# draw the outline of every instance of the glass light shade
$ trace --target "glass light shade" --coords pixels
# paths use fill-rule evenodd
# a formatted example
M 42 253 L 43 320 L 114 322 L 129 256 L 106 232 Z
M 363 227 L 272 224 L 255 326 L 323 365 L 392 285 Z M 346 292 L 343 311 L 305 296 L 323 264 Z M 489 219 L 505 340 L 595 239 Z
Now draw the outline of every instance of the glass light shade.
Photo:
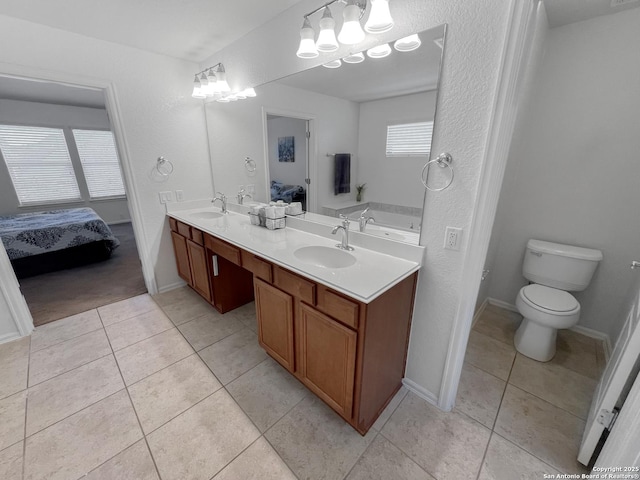
M 217 73 L 217 75 L 216 90 L 223 93 L 227 93 L 231 91 L 231 89 L 229 85 L 226 80 L 226 72 L 224 71 L 224 67 L 221 66 Z
M 360 24 L 360 14 L 362 10 L 350 0 L 345 8 L 344 7 L 343 16 L 344 20 L 342 28 L 338 36 L 338 41 L 343 44 L 348 45 L 353 45 L 361 42 L 365 38 L 365 34 Z
M 381 33 L 386 32 L 392 29 L 394 25 L 393 19 L 391 16 L 389 6 L 389 0 L 371 0 L 371 8 L 369 16 L 364 28 L 368 33 Z
M 398 51 L 403 52 L 407 52 L 415 50 L 420 47 L 421 41 L 417 33 L 409 36 L 402 38 L 398 40 L 394 43 L 394 48 Z
M 216 101 L 222 103 L 228 103 L 231 101 L 226 97 L 221 97 L 216 100 Z
M 242 99 L 246 99 L 247 97 L 244 90 L 239 92 L 234 92 L 233 95 L 235 95 L 237 99 L 242 100 Z
M 226 97 L 229 101 L 234 102 L 238 100 L 237 96 L 233 94 L 231 94 Z
M 324 63 L 323 65 L 324 67 L 329 68 L 339 68 L 342 64 L 341 60 L 339 59 Z
M 335 34 L 335 22 L 328 7 L 325 7 L 323 16 L 319 23 L 320 29 L 321 29 L 316 42 L 316 47 L 319 52 L 333 52 L 337 50 L 339 46 Z
M 365 59 L 364 55 L 361 51 L 357 53 L 351 54 L 348 56 L 343 58 L 342 60 L 346 63 L 355 64 L 363 62 Z
M 217 79 L 212 69 L 208 69 L 210 70 L 206 73 L 208 83 L 206 92 L 207 96 L 211 97 L 212 96 L 216 93 L 216 89 Z
M 308 18 L 305 18 L 303 26 L 300 31 L 300 36 L 301 38 L 299 47 L 296 55 L 301 58 L 313 58 L 318 57 L 319 54 L 314 40 L 315 33 L 309 22 Z
M 379 58 L 383 58 L 391 54 L 392 50 L 389 44 L 383 44 L 372 48 L 367 51 L 367 56 L 374 59 Z
M 256 97 L 256 93 L 254 89 L 253 87 L 245 89 L 243 93 L 248 97 L 251 98 Z
M 206 98 L 206 96 L 202 91 L 201 83 L 200 82 L 197 75 L 196 74 L 193 84 L 193 89 L 192 96 L 193 98 L 202 99 Z

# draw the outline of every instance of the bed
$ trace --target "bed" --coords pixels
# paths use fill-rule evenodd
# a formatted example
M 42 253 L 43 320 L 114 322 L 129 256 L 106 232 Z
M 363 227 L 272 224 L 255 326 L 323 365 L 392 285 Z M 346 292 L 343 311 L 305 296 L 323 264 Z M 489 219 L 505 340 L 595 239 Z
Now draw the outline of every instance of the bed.
M 62 269 L 74 267 L 108 259 L 113 251 L 120 243 L 103 220 L 90 208 L 77 208 L 4 216 L 0 216 L 0 236 L 18 279 Z
M 276 201 L 281 200 L 287 203 L 298 202 L 302 203 L 302 209 L 306 211 L 306 192 L 303 186 L 297 185 L 286 185 L 279 181 L 271 180 L 271 201 Z

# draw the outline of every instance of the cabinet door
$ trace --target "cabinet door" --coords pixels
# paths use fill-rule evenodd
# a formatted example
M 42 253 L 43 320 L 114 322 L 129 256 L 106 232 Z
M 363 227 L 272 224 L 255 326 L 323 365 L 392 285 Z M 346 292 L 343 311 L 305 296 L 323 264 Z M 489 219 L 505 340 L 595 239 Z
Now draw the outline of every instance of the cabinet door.
M 203 297 L 208 301 L 211 302 L 211 291 L 207 266 L 207 261 L 204 247 L 199 245 L 191 240 L 187 240 L 186 242 L 191 269 L 192 287 Z
M 350 418 L 352 413 L 355 372 L 357 333 L 311 307 L 305 304 L 301 304 L 299 345 L 300 353 L 300 374 L 305 384 L 335 410 L 346 418 Z
M 177 266 L 179 276 L 185 280 L 190 285 L 194 284 L 192 282 L 191 272 L 187 247 L 187 239 L 177 233 L 172 231 L 171 234 L 173 243 Z
M 259 343 L 270 355 L 291 372 L 294 372 L 294 345 L 293 322 L 293 297 L 281 291 L 261 280 L 254 278 L 256 308 L 258 321 L 258 329 Z

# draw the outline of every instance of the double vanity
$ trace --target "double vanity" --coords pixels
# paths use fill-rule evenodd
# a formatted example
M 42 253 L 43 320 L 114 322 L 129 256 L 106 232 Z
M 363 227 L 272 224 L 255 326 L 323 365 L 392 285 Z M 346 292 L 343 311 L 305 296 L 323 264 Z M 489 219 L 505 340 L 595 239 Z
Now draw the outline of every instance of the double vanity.
M 339 220 L 310 215 L 307 219 L 287 218 L 287 228 L 271 230 L 251 224 L 246 206 L 230 205 L 227 215 L 209 206 L 185 205 L 168 212 L 172 238 L 179 275 L 197 292 L 222 314 L 255 300 L 259 344 L 271 356 L 362 434 L 366 433 L 400 387 L 404 372 L 418 271 L 422 262 L 423 248 L 352 232 L 349 236 L 354 248 L 351 252 L 336 247 L 341 238 L 330 233 Z

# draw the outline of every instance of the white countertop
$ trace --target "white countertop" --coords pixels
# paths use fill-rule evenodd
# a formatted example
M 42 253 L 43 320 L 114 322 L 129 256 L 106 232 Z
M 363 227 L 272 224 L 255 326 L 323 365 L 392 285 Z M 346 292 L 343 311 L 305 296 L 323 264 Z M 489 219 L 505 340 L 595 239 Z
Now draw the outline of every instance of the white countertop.
M 421 263 L 415 260 L 415 255 L 408 259 L 369 249 L 351 242 L 355 249 L 350 252 L 356 259 L 356 263 L 349 267 L 332 269 L 307 263 L 295 257 L 294 252 L 298 248 L 311 245 L 334 247 L 341 239 L 341 231 L 335 236 L 330 234 L 331 227 L 315 224 L 311 229 L 314 233 L 304 232 L 304 222 L 286 220 L 297 228 L 291 226 L 278 230 L 271 230 L 251 224 L 248 215 L 231 212 L 219 218 L 213 219 L 196 218 L 192 214 L 204 211 L 213 211 L 220 212 L 220 208 L 198 208 L 169 211 L 169 216 L 262 257 L 276 264 L 354 298 L 364 303 L 368 303 L 405 278 L 419 270 Z M 368 245 L 376 243 L 366 239 L 362 241 Z M 350 237 L 357 237 L 357 232 L 350 232 Z M 390 244 L 392 249 L 397 247 Z

